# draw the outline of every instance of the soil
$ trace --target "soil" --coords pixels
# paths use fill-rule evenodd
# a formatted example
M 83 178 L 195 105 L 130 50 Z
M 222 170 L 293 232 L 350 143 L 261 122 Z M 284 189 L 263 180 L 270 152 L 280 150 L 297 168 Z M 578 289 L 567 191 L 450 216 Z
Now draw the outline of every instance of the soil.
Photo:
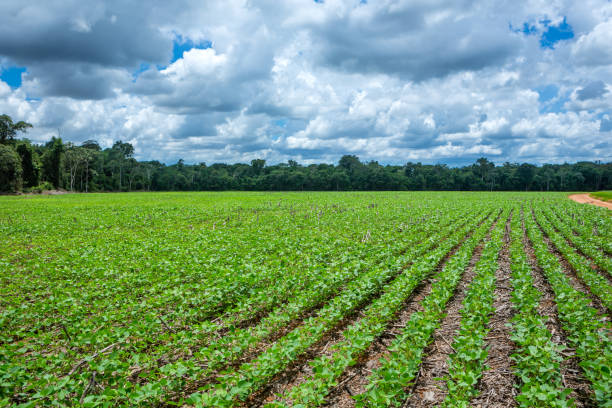
M 460 312 L 467 289 L 475 274 L 474 267 L 480 256 L 484 246 L 482 242 L 475 250 L 473 256 L 456 289 L 454 295 L 447 304 L 446 315 L 441 322 L 439 327 L 434 331 L 432 343 L 426 348 L 418 377 L 408 400 L 404 405 L 411 407 L 430 407 L 440 404 L 447 395 L 444 377 L 448 375 L 448 356 L 455 352 L 451 345 L 453 339 L 459 330 L 461 318 Z
M 612 203 L 603 201 L 592 197 L 590 195 L 585 193 L 586 194 L 574 194 L 569 196 L 568 198 L 576 202 L 581 203 L 586 203 L 598 206 L 612 210 Z
M 485 363 L 489 369 L 484 371 L 478 386 L 480 394 L 470 402 L 473 407 L 516 407 L 515 398 L 518 380 L 513 371 L 510 357 L 516 347 L 510 338 L 511 330 L 509 324 L 514 313 L 513 305 L 511 300 L 512 292 L 509 248 L 510 242 L 509 230 L 510 232 L 510 216 L 506 222 L 506 229 L 504 237 L 504 245 L 498 259 L 499 266 L 495 274 L 496 281 L 494 306 L 496 311 L 490 318 L 488 325 L 490 330 L 486 338 L 489 349 L 489 353 Z

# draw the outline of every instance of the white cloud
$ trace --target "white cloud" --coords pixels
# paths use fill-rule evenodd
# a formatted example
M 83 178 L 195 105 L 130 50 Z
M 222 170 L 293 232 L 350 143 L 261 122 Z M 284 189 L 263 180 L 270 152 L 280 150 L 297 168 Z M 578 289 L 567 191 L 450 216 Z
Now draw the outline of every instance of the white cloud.
M 178 81 L 187 79 L 191 79 L 195 76 L 209 77 L 222 75 L 227 61 L 227 56 L 222 54 L 218 56 L 215 50 L 211 48 L 205 49 L 200 49 L 194 48 L 183 53 L 183 56 L 161 72 L 162 74 L 168 76 L 173 81 Z
M 363 4 L 357 0 L 328 0 L 321 4 L 310 1 L 230 0 L 224 2 L 183 0 L 178 3 L 136 6 L 118 0 L 101 3 L 78 1 L 50 2 L 33 7 L 16 0 L 3 2 L 0 8 L 0 57 L 3 66 L 27 66 L 22 88 L 12 89 L 0 81 L 0 111 L 36 125 L 29 134 L 33 140 L 43 142 L 60 128 L 63 138 L 77 142 L 94 138 L 108 145 L 119 138 L 134 143 L 139 158 L 172 162 L 180 157 L 189 162 L 246 161 L 260 156 L 272 161 L 298 159 L 306 162 L 333 161 L 348 153 L 395 164 L 410 160 L 455 162 L 485 155 L 497 161 L 511 160 L 550 161 L 609 158 L 612 151 L 600 142 L 612 113 L 612 36 L 612 4 L 603 0 L 586 0 L 582 2 L 532 0 L 520 4 L 478 1 L 415 1 L 385 0 Z M 565 20 L 573 27 L 575 38 L 558 43 L 553 50 L 540 47 L 540 34 L 550 26 Z M 192 48 L 171 64 L 172 40 L 179 37 L 197 43 L 211 42 L 211 48 Z M 527 24 L 540 31 L 529 36 L 510 30 L 508 22 L 515 29 Z M 552 97 L 541 96 L 542 89 L 553 86 L 557 91 Z
M 572 55 L 576 58 L 578 63 L 585 65 L 608 65 L 612 64 L 612 18 L 595 26 L 592 31 L 580 37 L 574 45 L 572 49 Z

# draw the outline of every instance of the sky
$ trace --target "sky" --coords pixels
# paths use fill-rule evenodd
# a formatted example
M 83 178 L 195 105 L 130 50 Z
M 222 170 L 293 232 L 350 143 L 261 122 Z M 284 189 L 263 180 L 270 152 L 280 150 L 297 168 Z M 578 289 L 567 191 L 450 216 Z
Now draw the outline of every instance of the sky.
M 555 163 L 589 160 L 612 161 L 612 2 L 603 0 L 562 1 L 552 0 L 511 1 L 459 0 L 179 0 L 175 1 L 3 0 L 0 4 L 0 112 L 35 125 L 26 136 L 37 144 L 60 134 L 63 140 L 77 144 L 93 138 L 109 148 L 116 139 L 134 144 L 138 160 L 157 160 L 170 164 L 181 158 L 187 163 L 246 162 L 259 157 L 276 164 L 291 159 L 303 163 L 334 163 L 345 153 L 386 164 L 403 164 L 407 161 L 464 165 L 484 156 L 497 163 L 510 162 Z

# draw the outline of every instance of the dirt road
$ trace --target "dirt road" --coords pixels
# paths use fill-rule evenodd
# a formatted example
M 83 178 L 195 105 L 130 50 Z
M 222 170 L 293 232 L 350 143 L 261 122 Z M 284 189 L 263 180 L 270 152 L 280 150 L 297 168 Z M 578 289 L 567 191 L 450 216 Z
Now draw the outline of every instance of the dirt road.
M 586 203 L 610 209 L 612 210 L 612 203 L 599 200 L 589 196 L 589 194 L 576 194 L 568 196 L 570 199 L 579 203 Z

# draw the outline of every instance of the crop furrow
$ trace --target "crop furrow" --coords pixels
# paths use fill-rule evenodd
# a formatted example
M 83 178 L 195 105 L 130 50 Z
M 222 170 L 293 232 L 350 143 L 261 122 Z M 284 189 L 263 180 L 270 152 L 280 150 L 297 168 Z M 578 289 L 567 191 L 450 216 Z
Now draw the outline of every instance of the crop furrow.
M 251 362 L 243 365 L 239 371 L 221 378 L 219 386 L 208 388 L 202 393 L 192 395 L 190 401 L 199 406 L 232 406 L 236 401 L 244 399 L 250 394 L 264 385 L 268 380 L 284 370 L 288 365 L 342 320 L 345 315 L 370 297 L 381 288 L 389 274 L 394 275 L 410 260 L 410 256 L 405 255 L 392 261 L 395 266 L 386 266 L 374 274 L 375 282 L 368 281 L 344 295 L 334 299 L 330 304 L 320 311 L 316 318 L 308 320 L 305 324 L 281 339 Z M 451 238 L 441 243 L 437 250 L 431 252 L 423 258 L 431 263 L 431 259 L 442 258 L 460 239 L 469 229 L 465 228 L 455 233 Z M 401 276 L 412 275 L 411 271 L 415 269 L 414 264 L 408 271 L 404 271 Z
M 540 211 L 532 207 L 531 211 L 538 226 L 542 232 L 550 247 L 564 262 L 589 289 L 591 293 L 595 295 L 603 306 L 609 311 L 612 310 L 612 286 L 608 284 L 607 280 L 591 268 L 588 261 L 577 253 L 571 246 L 569 246 L 563 237 L 556 233 L 553 227 L 542 215 Z
M 555 300 L 560 319 L 567 334 L 568 343 L 575 349 L 586 378 L 590 381 L 594 394 L 594 399 L 602 406 L 610 406 L 612 399 L 612 376 L 609 369 L 612 364 L 612 353 L 611 326 L 605 317 L 598 316 L 597 310 L 591 307 L 589 300 L 583 293 L 575 289 L 570 280 L 566 275 L 556 255 L 550 253 L 541 231 L 537 225 L 533 213 L 528 213 L 525 218 L 525 224 L 529 244 L 533 249 L 538 263 L 555 293 Z
M 519 394 L 516 398 L 518 405 L 525 408 L 544 405 L 554 407 L 572 406 L 568 399 L 573 399 L 578 407 L 591 405 L 587 396 L 590 391 L 588 382 L 584 379 L 582 371 L 572 350 L 568 348 L 566 335 L 559 320 L 554 299 L 554 293 L 548 283 L 544 278 L 532 248 L 528 244 L 524 223 L 524 215 L 522 209 L 520 216 L 514 219 L 511 227 L 512 239 L 511 251 L 512 265 L 513 302 L 517 311 L 512 321 L 512 338 L 518 348 L 512 357 L 514 361 L 514 371 L 520 382 Z M 576 371 L 578 375 L 568 373 L 570 369 Z
M 444 314 L 445 305 L 452 296 L 461 277 L 473 257 L 475 249 L 490 229 L 492 223 L 481 226 L 477 232 L 467 239 L 459 251 L 450 258 L 443 271 L 437 276 L 431 292 L 423 301 L 423 311 L 414 313 L 399 337 L 395 340 L 390 348 L 391 352 L 382 364 L 370 377 L 370 382 L 365 393 L 355 396 L 358 406 L 381 406 L 398 405 L 407 397 L 407 387 L 413 383 L 423 356 L 423 350 L 431 341 L 431 336 L 438 325 Z
M 453 256 L 455 251 L 462 250 L 457 246 L 438 261 L 437 266 L 430 264 L 421 269 L 417 268 L 417 275 L 413 276 L 406 274 L 401 277 L 394 283 L 394 287 L 366 308 L 359 320 L 345 330 L 337 341 L 330 346 L 327 353 L 310 362 L 310 370 L 311 374 L 298 384 L 294 384 L 284 392 L 284 401 L 269 404 L 274 405 L 290 403 L 294 405 L 305 405 L 310 406 L 319 405 L 325 402 L 326 395 L 346 376 L 346 369 L 356 364 L 371 346 L 374 340 L 382 335 L 389 329 L 389 325 L 416 288 L 426 282 L 434 271 L 442 268 L 448 258 Z M 480 227 L 474 234 L 478 234 L 486 225 Z M 466 237 L 463 241 L 470 239 Z
M 305 320 L 298 317 L 309 312 L 312 316 L 302 316 L 306 319 L 317 314 L 316 310 L 311 310 L 318 304 L 324 305 L 324 300 L 339 291 L 338 284 L 346 285 L 340 292 L 348 293 L 360 284 L 360 280 L 366 279 L 378 270 L 367 273 L 361 272 L 376 262 L 368 262 L 364 264 L 351 265 L 340 275 L 329 274 L 332 283 L 336 281 L 335 286 L 323 281 L 311 290 L 305 292 L 287 304 L 277 309 L 254 327 L 236 327 L 215 339 L 205 347 L 200 350 L 194 351 L 192 361 L 180 360 L 168 365 L 165 369 L 192 367 L 184 370 L 193 371 L 195 377 L 205 379 L 201 381 L 191 381 L 191 387 L 196 388 L 214 380 L 213 374 L 228 364 L 243 361 L 248 361 L 256 352 L 260 352 L 301 324 Z M 412 258 L 422 254 L 436 244 L 436 240 L 441 239 L 465 222 L 460 220 L 444 228 L 434 223 L 424 228 L 423 232 L 409 237 L 406 242 L 398 241 L 395 251 L 385 253 L 384 257 L 397 256 L 397 252 L 404 254 L 408 251 Z M 379 261 L 375 256 L 374 261 Z
M 511 355 L 515 349 L 516 345 L 511 339 L 510 322 L 516 311 L 511 300 L 512 293 L 510 255 L 511 235 L 511 224 L 513 219 L 518 219 L 517 209 L 513 208 L 506 222 L 503 237 L 499 237 L 502 244 L 498 257 L 494 275 L 495 283 L 493 307 L 493 312 L 487 324 L 488 333 L 485 338 L 488 355 L 484 362 L 485 369 L 479 382 L 478 387 L 479 395 L 470 401 L 472 406 L 484 406 L 488 405 L 510 407 L 515 406 L 513 398 L 517 393 L 517 380 L 513 373 Z
M 478 383 L 482 379 L 485 362 L 489 356 L 486 339 L 490 329 L 490 318 L 495 310 L 494 306 L 496 291 L 496 271 L 500 269 L 498 261 L 503 244 L 503 238 L 507 223 L 505 218 L 504 222 L 500 222 L 491 233 L 491 238 L 487 242 L 475 267 L 476 274 L 469 286 L 465 297 L 462 303 L 460 328 L 458 334 L 454 337 L 452 345 L 454 351 L 448 358 L 448 374 L 446 378 L 447 395 L 441 405 L 442 407 L 468 406 L 470 401 L 479 394 Z M 504 218 L 509 215 L 506 211 Z

